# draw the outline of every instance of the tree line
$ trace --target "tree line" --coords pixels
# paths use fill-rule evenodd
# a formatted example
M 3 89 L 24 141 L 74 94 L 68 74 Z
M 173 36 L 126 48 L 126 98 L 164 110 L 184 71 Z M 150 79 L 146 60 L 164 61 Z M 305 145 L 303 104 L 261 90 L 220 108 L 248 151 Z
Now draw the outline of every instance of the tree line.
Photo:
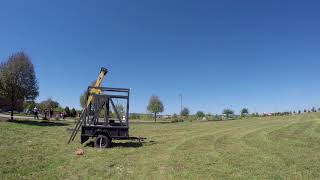
M 11 120 L 13 120 L 13 116 L 15 111 L 18 107 L 17 106 L 22 104 L 24 110 L 31 112 L 35 106 L 42 110 L 47 109 L 53 109 L 58 112 L 64 112 L 68 116 L 75 117 L 77 113 L 74 108 L 70 109 L 68 106 L 64 108 L 60 107 L 59 103 L 51 99 L 45 100 L 37 104 L 35 101 L 39 94 L 39 88 L 33 64 L 30 57 L 23 51 L 15 52 L 2 62 L 0 64 L 0 97 L 6 99 L 9 103 L 11 115 Z
M 32 110 L 32 107 L 38 106 L 41 109 L 45 109 L 52 108 L 58 112 L 65 112 L 67 116 L 76 117 L 77 112 L 74 108 L 70 109 L 68 106 L 64 108 L 60 107 L 59 103 L 51 99 L 48 99 L 39 103 L 35 103 L 35 99 L 39 94 L 39 90 L 38 81 L 36 77 L 35 70 L 30 58 L 24 51 L 20 51 L 11 55 L 4 61 L 0 63 L 0 97 L 6 98 L 9 102 L 11 113 L 11 118 L 13 121 L 13 115 L 19 103 L 23 102 L 24 109 Z M 150 97 L 147 107 L 147 111 L 153 114 L 154 120 L 156 123 L 158 114 L 164 112 L 164 106 L 162 102 L 158 96 L 154 95 Z M 295 111 L 285 112 L 277 112 L 268 114 L 267 115 L 277 116 L 294 114 L 298 114 L 310 112 L 315 112 L 320 111 L 320 108 L 316 109 L 314 106 L 312 109 L 308 110 L 307 109 Z M 235 116 L 235 112 L 231 109 L 227 108 L 223 110 L 222 115 L 227 118 L 231 118 Z M 206 117 L 210 117 L 214 115 L 208 114 L 207 115 L 202 111 L 197 111 L 193 116 L 199 119 Z M 190 111 L 186 106 L 180 111 L 180 116 L 184 117 L 188 117 L 190 115 Z M 87 99 L 85 91 L 80 97 L 80 103 L 83 108 Z M 244 117 L 249 115 L 249 111 L 248 108 L 243 108 L 240 112 L 240 117 Z M 119 113 L 124 113 L 124 108 L 121 104 L 117 104 L 116 107 Z M 263 116 L 267 114 L 261 114 L 252 113 L 251 116 Z M 175 113 L 173 116 L 177 116 Z
M 190 110 L 186 107 L 183 107 L 180 113 L 180 117 L 189 118 L 191 116 L 196 119 L 212 119 L 217 120 L 230 119 L 234 119 L 248 117 L 275 116 L 282 116 L 298 114 L 316 112 L 320 112 L 320 108 L 317 109 L 313 106 L 310 110 L 304 109 L 305 110 L 279 112 L 267 113 L 260 113 L 260 114 L 256 112 L 250 114 L 249 109 L 247 108 L 242 108 L 239 113 L 239 115 L 236 115 L 234 110 L 233 110 L 229 108 L 223 109 L 222 114 L 220 115 L 216 114 L 216 115 L 209 114 L 211 113 L 206 114 L 202 111 L 197 111 L 194 115 L 190 115 Z M 164 106 L 162 102 L 158 96 L 154 95 L 150 97 L 147 107 L 147 111 L 153 114 L 154 121 L 156 122 L 159 113 L 162 113 L 164 110 Z M 141 118 L 138 113 L 134 113 L 132 116 L 133 119 L 137 119 Z M 176 113 L 169 117 L 176 118 L 179 116 Z

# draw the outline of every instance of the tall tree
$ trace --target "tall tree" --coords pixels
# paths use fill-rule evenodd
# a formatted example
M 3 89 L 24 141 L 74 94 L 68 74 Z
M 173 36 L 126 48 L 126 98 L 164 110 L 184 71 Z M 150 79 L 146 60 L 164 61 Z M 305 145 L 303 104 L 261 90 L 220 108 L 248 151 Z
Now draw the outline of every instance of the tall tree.
M 199 111 L 196 113 L 196 117 L 199 119 L 203 118 L 204 116 L 205 118 L 205 113 L 203 111 Z
M 224 109 L 223 112 L 224 116 L 225 114 L 227 118 L 231 115 L 235 114 L 234 113 L 234 111 L 230 109 Z
M 190 112 L 188 108 L 183 108 L 181 112 L 180 113 L 181 116 L 189 116 L 189 114 Z
M 248 108 L 244 108 L 240 111 L 241 117 L 245 116 L 249 114 L 249 112 Z
M 158 96 L 151 96 L 148 104 L 147 109 L 148 111 L 154 114 L 154 119 L 156 123 L 157 114 L 160 113 L 164 111 L 164 107 L 162 102 L 161 101 Z
M 70 109 L 67 105 L 64 110 L 66 114 L 66 117 L 70 117 L 71 111 L 70 113 Z
M 21 51 L 13 54 L 5 61 L 0 64 L 0 95 L 10 100 L 11 112 L 11 118 L 13 121 L 13 113 L 16 107 L 15 107 L 18 101 L 30 100 L 34 100 L 39 94 L 38 89 L 38 85 L 33 65 L 30 58 L 25 52 Z
M 76 117 L 77 113 L 77 111 L 73 108 L 72 107 L 70 116 L 72 117 Z

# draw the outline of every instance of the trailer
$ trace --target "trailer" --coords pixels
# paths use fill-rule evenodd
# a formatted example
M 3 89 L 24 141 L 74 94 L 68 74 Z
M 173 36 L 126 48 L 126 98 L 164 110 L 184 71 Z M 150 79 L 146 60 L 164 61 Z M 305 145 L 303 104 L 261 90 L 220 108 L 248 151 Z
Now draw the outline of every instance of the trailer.
M 69 143 L 74 140 L 79 130 L 81 130 L 80 140 L 82 144 L 89 140 L 89 138 L 95 138 L 94 145 L 95 143 L 95 147 L 102 148 L 107 148 L 111 147 L 113 140 L 136 140 L 140 142 L 146 138 L 136 137 L 129 137 L 129 109 L 130 89 L 126 88 L 121 88 L 99 87 L 103 78 L 107 72 L 106 68 L 102 68 L 98 78 L 94 86 L 89 86 L 87 90 L 87 104 L 81 114 L 80 119 L 76 125 L 72 133 L 68 142 Z M 120 101 L 123 103 L 119 105 L 115 103 Z

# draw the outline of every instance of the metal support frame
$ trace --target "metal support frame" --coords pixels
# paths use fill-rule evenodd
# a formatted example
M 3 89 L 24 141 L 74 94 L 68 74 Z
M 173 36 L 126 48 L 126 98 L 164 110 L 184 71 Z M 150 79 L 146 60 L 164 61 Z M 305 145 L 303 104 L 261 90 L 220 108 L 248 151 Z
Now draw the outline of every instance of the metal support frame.
M 78 132 L 82 126 L 89 126 L 95 128 L 95 127 L 106 128 L 121 128 L 129 129 L 129 103 L 130 89 L 122 88 L 99 87 L 95 87 L 89 86 L 88 91 L 87 97 L 91 97 L 90 104 L 88 104 L 81 115 L 80 119 L 75 128 L 69 140 L 69 143 L 74 140 Z M 126 100 L 126 105 L 125 109 L 126 111 L 125 118 L 125 123 L 123 123 L 122 117 L 120 117 L 119 113 L 116 108 L 113 99 L 122 99 Z M 110 107 L 112 107 L 115 112 L 117 120 L 119 120 L 120 124 L 115 123 L 111 123 L 110 118 Z M 99 115 L 102 109 L 105 109 L 103 124 L 99 122 Z M 121 138 L 127 138 L 125 137 L 118 137 Z M 100 92 L 97 94 L 94 92 Z

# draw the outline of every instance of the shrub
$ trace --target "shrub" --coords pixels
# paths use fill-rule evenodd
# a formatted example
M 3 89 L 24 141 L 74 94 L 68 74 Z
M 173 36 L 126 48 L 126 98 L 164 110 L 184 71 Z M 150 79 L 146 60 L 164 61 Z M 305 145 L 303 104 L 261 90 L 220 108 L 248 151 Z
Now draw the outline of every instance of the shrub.
M 182 119 L 173 119 L 172 118 L 171 123 L 175 123 L 184 122 L 184 120 Z

